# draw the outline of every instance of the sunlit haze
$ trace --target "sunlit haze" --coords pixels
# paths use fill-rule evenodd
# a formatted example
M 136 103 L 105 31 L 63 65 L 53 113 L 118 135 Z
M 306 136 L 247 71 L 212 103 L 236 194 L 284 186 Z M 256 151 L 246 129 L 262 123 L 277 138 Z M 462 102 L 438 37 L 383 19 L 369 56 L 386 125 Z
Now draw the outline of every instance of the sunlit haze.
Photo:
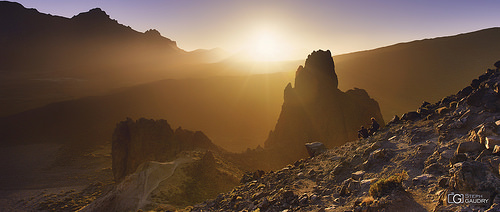
M 315 49 L 331 49 L 333 54 L 338 54 L 369 49 L 419 39 L 450 35 L 498 26 L 500 1 L 458 1 L 454 0 L 436 1 L 367 1 L 203 1 L 136 1 L 98 0 L 86 1 L 48 0 L 44 1 L 32 0 L 21 0 L 20 3 L 29 8 L 37 8 L 40 12 L 69 17 L 99 6 L 114 19 L 139 31 L 143 31 L 154 28 L 159 30 L 162 35 L 176 41 L 180 48 L 187 50 L 220 48 L 233 53 L 248 51 L 255 53 L 254 60 L 300 59 Z
M 0 211 L 383 211 L 460 211 L 471 207 L 479 211 L 499 211 L 500 180 L 498 164 L 500 124 L 500 0 L 156 0 L 0 0 L 0 189 Z M 464 192 L 485 198 L 463 198 Z M 462 202 L 455 202 L 456 195 L 462 195 Z

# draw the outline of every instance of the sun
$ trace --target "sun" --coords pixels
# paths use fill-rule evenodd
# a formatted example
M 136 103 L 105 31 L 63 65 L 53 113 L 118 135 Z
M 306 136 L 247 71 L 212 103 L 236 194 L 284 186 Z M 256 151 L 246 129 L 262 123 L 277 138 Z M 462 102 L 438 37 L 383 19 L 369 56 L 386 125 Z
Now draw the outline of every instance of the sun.
M 258 61 L 276 61 L 284 59 L 283 50 L 283 43 L 279 36 L 271 31 L 267 30 L 261 30 L 254 34 L 253 40 L 250 44 L 250 53 L 253 60 Z

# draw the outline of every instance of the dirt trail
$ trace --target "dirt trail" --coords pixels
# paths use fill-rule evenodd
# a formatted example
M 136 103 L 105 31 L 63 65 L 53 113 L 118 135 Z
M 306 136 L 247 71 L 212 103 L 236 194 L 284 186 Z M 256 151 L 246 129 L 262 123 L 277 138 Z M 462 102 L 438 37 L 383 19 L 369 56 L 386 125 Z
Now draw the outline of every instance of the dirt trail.
M 140 208 L 148 204 L 148 198 L 152 191 L 154 191 L 162 181 L 166 180 L 172 176 L 179 165 L 193 161 L 193 159 L 189 157 L 183 157 L 175 160 L 175 161 L 162 163 L 158 162 L 147 162 L 141 165 L 135 173 L 128 176 L 111 191 L 81 210 L 79 211 L 129 211 L 131 210 L 136 211 Z

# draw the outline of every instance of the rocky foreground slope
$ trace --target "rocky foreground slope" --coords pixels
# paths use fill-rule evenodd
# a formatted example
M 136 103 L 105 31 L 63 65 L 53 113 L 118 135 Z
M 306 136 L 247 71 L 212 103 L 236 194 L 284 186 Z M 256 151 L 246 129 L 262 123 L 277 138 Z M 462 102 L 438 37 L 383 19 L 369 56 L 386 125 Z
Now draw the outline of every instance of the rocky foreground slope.
M 237 187 L 230 192 L 219 195 L 214 199 L 195 206 L 190 211 L 459 211 L 500 211 L 500 94 L 500 63 L 495 63 L 496 69 L 490 69 L 464 89 L 433 104 L 425 102 L 417 111 L 405 113 L 400 119 L 396 117 L 384 128 L 373 136 L 330 149 L 324 153 L 311 158 L 300 160 L 278 171 L 257 175 L 250 181 Z

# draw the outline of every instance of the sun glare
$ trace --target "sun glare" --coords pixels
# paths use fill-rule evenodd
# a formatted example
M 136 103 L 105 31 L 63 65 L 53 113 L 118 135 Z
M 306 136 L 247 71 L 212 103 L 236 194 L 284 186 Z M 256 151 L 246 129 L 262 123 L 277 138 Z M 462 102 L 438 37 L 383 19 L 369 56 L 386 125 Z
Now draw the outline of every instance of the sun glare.
M 250 53 L 253 60 L 258 61 L 273 61 L 284 60 L 286 56 L 284 52 L 284 47 L 285 47 L 284 43 L 283 38 L 279 37 L 277 34 L 267 30 L 262 30 L 255 34 L 253 40 L 250 44 L 249 49 L 250 47 Z

